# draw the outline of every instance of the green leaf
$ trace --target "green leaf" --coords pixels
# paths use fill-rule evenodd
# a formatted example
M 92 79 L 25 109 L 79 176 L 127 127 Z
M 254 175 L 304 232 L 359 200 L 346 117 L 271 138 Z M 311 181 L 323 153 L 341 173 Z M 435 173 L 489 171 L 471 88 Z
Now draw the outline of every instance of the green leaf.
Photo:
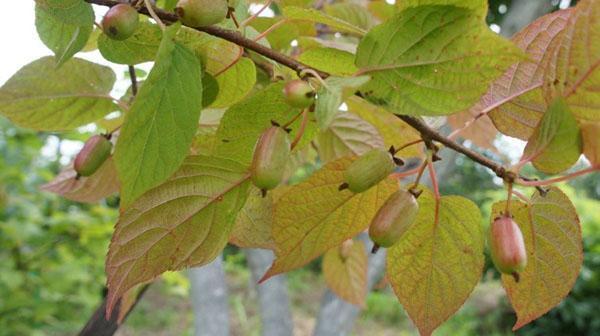
M 5 83 L 0 90 L 0 113 L 19 126 L 39 130 L 56 131 L 73 129 L 99 119 L 109 113 L 118 109 L 109 94 L 117 78 L 110 68 L 84 60 L 75 58 L 67 62 L 61 68 L 56 68 L 56 59 L 52 57 L 44 57 L 33 62 L 22 68 Z
M 542 17 L 530 24 L 512 37 L 512 41 L 527 54 L 527 58 L 511 66 L 507 71 L 490 86 L 488 91 L 478 104 L 471 109 L 474 114 L 478 114 L 485 110 L 493 109 L 489 114 L 497 128 L 504 134 L 526 140 L 531 136 L 546 110 L 548 105 L 543 96 L 542 88 L 544 81 L 545 69 L 554 54 L 551 47 L 564 30 L 573 11 L 572 8 L 567 10 L 560 10 Z
M 600 95 L 598 95 L 598 83 L 600 79 L 600 52 L 599 45 L 596 41 L 600 41 L 600 2 L 592 0 L 584 0 L 578 2 L 565 30 L 561 36 L 552 47 L 555 53 L 553 60 L 556 62 L 546 68 L 544 93 L 548 102 L 559 96 L 563 96 L 577 119 L 589 121 L 600 122 Z
M 35 23 L 38 34 L 43 43 L 54 52 L 55 56 L 56 65 L 60 66 L 70 59 L 71 57 L 84 48 L 93 30 L 94 18 L 94 13 L 91 4 L 78 0 L 36 0 L 36 5 L 35 10 L 36 16 Z
M 113 235 L 106 263 L 106 269 L 108 280 L 108 310 L 112 309 L 119 298 L 135 285 L 151 280 L 166 271 L 207 264 L 220 254 L 226 244 L 237 214 L 245 202 L 249 185 L 249 176 L 245 168 L 229 160 L 203 156 L 194 156 L 186 159 L 178 171 L 165 183 L 147 192 L 121 214 Z
M 211 104 L 210 108 L 222 108 L 230 106 L 236 103 L 245 97 L 253 88 L 256 82 L 256 68 L 253 61 L 245 57 L 239 60 L 236 64 L 226 71 L 217 76 L 216 79 L 219 88 L 219 92 L 215 101 Z
M 271 234 L 271 230 L 273 219 L 273 192 L 269 192 L 266 196 L 262 197 L 262 193 L 257 187 L 252 187 L 247 202 L 241 210 L 237 218 L 229 239 L 230 243 L 242 248 L 251 248 L 274 249 L 274 244 Z
M 399 300 L 422 335 L 429 335 L 460 308 L 477 284 L 482 274 L 484 263 L 484 242 L 480 211 L 474 203 L 462 197 L 456 196 L 445 196 L 437 201 L 430 190 L 425 190 L 418 200 L 419 211 L 416 221 L 397 244 L 389 249 L 387 259 L 387 276 Z
M 455 1 L 448 1 L 457 5 L 427 4 L 439 2 L 431 1 L 402 1 L 405 9 L 383 24 L 372 29 L 360 42 L 356 57 L 356 64 L 363 72 L 373 75 L 373 80 L 362 89 L 363 95 L 375 103 L 388 107 L 396 113 L 412 115 L 447 115 L 459 112 L 470 107 L 484 94 L 490 82 L 501 75 L 506 68 L 521 58 L 522 52 L 509 41 L 498 36 L 489 29 L 480 12 L 486 10 L 487 6 L 485 1 Z
M 124 122 L 115 151 L 115 158 L 122 186 L 121 194 L 122 206 L 125 208 L 146 191 L 158 185 L 174 173 L 183 161 L 187 154 L 197 129 L 202 103 L 201 65 L 198 59 L 187 48 L 172 39 L 178 27 L 172 26 L 166 31 L 153 68 L 148 77 L 143 84 Z
M 343 101 L 344 97 L 344 91 L 346 91 L 346 96 L 352 95 L 354 90 L 369 81 L 369 76 L 360 76 L 358 77 L 330 77 L 325 80 L 325 84 L 320 87 L 317 93 L 318 98 L 315 105 L 315 114 L 319 128 L 323 130 L 327 129 L 336 116 Z
M 335 116 L 328 129 L 322 132 L 318 136 L 318 151 L 320 159 L 324 162 L 328 162 L 346 156 L 361 155 L 375 148 L 383 148 L 384 144 L 383 140 L 376 128 L 356 115 L 348 112 L 343 112 Z
M 378 209 L 393 192 L 397 190 L 397 182 L 392 179 L 388 179 L 365 192 L 359 194 L 355 194 L 347 190 L 339 191 L 338 187 L 344 182 L 344 172 L 353 160 L 349 158 L 344 158 L 329 163 L 315 173 L 306 181 L 289 188 L 275 204 L 272 233 L 276 246 L 275 252 L 276 259 L 261 281 L 265 280 L 273 276 L 302 266 L 334 247 L 338 246 L 344 241 L 358 234 L 367 228 Z
M 298 58 L 298 60 L 310 66 L 332 74 L 338 76 L 351 76 L 359 70 L 354 64 L 354 55 L 349 52 L 332 48 L 319 47 L 309 49 L 303 53 Z
M 321 11 L 291 6 L 283 8 L 283 16 L 289 19 L 294 20 L 306 21 L 328 25 L 332 29 L 361 36 L 365 34 L 364 30 L 340 19 L 326 14 Z
M 367 294 L 367 282 L 368 260 L 365 245 L 362 241 L 354 241 L 347 257 L 343 257 L 340 252 L 340 247 L 330 249 L 323 257 L 322 267 L 325 280 L 329 288 L 341 298 L 348 302 L 364 308 L 365 301 Z
M 511 213 L 521 229 L 523 234 L 528 258 L 528 262 L 524 271 L 520 273 L 520 279 L 518 283 L 510 276 L 502 275 L 502 281 L 518 318 L 513 330 L 518 329 L 541 316 L 557 305 L 566 297 L 573 286 L 579 274 L 583 260 L 582 235 L 578 217 L 574 207 L 566 195 L 557 188 L 553 187 L 544 197 L 537 193 L 532 197 L 530 204 L 513 201 L 511 205 Z M 505 209 L 505 202 L 500 202 L 493 205 L 492 218 Z
M 217 156 L 229 158 L 249 167 L 251 162 L 255 145 L 260 135 L 271 126 L 271 120 L 282 125 L 293 119 L 301 110 L 287 105 L 282 94 L 284 83 L 275 83 L 229 108 L 222 118 L 217 134 L 218 142 L 214 150 Z M 309 143 L 315 131 L 314 123 L 310 122 L 300 144 L 305 144 Z M 298 123 L 291 125 L 292 131 L 289 137 L 293 139 L 299 127 Z
M 158 26 L 147 21 L 142 21 L 134 34 L 126 40 L 122 41 L 115 40 L 110 38 L 105 34 L 100 35 L 98 42 L 98 48 L 104 58 L 109 61 L 119 64 L 133 65 L 146 62 L 153 61 L 159 48 L 162 36 L 161 30 Z
M 329 15 L 349 23 L 366 31 L 372 27 L 374 23 L 373 17 L 371 15 L 364 6 L 352 3 L 337 3 L 325 6 L 324 11 Z
M 582 143 L 580 129 L 565 100 L 559 97 L 550 105 L 540 123 L 535 130 L 524 151 L 523 157 L 532 160 L 533 165 L 539 170 L 548 174 L 555 174 L 566 170 L 576 163 L 582 152 Z
M 187 27 L 181 27 L 175 40 L 181 43 L 194 52 L 194 53 L 201 61 L 206 71 L 210 74 L 214 76 L 224 71 L 235 62 L 239 59 L 243 52 L 241 48 L 235 44 L 227 41 L 192 29 Z
M 487 1 L 483 0 L 418 0 L 404 0 L 397 3 L 397 7 L 402 11 L 408 8 L 424 6 L 433 5 L 440 5 L 441 2 L 445 5 L 459 7 L 467 9 L 473 13 L 477 18 L 484 19 L 488 9 L 487 5 Z

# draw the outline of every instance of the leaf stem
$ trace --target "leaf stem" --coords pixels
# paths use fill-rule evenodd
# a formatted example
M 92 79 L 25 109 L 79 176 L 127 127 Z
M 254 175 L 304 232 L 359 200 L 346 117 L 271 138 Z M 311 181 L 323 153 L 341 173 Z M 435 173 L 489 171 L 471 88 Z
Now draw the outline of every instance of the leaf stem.
M 166 28 L 166 26 L 165 25 L 160 18 L 156 13 L 150 1 L 151 0 L 144 0 L 145 6 L 148 11 L 150 15 L 157 23 L 163 32 Z
M 426 160 L 418 169 L 417 177 L 416 177 L 414 182 L 410 189 L 414 189 L 418 186 L 426 168 L 428 165 L 429 160 Z
M 309 116 L 308 109 L 304 109 L 302 113 L 303 118 L 299 129 L 292 143 L 291 144 L 291 149 L 293 149 L 297 146 L 304 134 L 306 127 L 308 123 Z
M 512 198 L 513 190 L 513 184 L 511 181 L 509 184 L 508 182 L 507 193 L 507 198 L 505 210 L 505 215 L 509 215 L 510 213 L 510 207 Z
M 519 178 L 516 182 L 521 185 L 526 186 L 533 187 L 537 187 L 546 186 L 561 182 L 568 181 L 580 176 L 600 171 L 600 167 L 596 166 L 593 166 L 588 168 L 578 171 L 562 176 L 545 180 L 537 180 L 539 181 L 534 180 L 530 181 Z
M 437 179 L 436 172 L 433 163 L 431 159 L 428 159 L 427 162 L 428 169 L 434 193 L 437 202 L 438 201 L 442 198 L 441 197 L 439 190 L 439 185 Z
M 395 148 L 394 154 L 396 154 L 405 149 L 409 147 L 420 143 L 424 141 L 423 139 L 419 139 L 407 143 L 396 149 Z
M 246 26 L 259 16 L 262 12 L 268 8 L 269 8 L 273 1 L 274 0 L 268 0 L 262 8 L 251 16 L 245 20 L 240 24 L 241 27 L 245 27 Z

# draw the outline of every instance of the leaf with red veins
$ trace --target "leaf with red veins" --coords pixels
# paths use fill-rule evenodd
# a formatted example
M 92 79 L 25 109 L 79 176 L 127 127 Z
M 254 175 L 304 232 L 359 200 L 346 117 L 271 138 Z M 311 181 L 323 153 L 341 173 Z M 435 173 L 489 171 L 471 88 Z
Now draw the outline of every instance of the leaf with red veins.
M 119 191 L 119 183 L 115 166 L 111 157 L 91 176 L 77 178 L 77 174 L 74 170 L 72 166 L 66 168 L 50 182 L 40 187 L 41 190 L 57 194 L 67 199 L 78 202 L 87 203 L 94 203 Z
M 107 307 L 109 315 L 119 298 L 136 285 L 153 279 L 166 271 L 180 270 L 186 267 L 203 265 L 212 261 L 222 250 L 227 242 L 236 217 L 246 200 L 249 186 L 249 175 L 244 167 L 230 160 L 204 156 L 193 156 L 187 158 L 178 171 L 165 183 L 147 192 L 122 214 L 115 228 L 106 263 L 106 270 L 109 289 Z
M 488 113 L 497 128 L 504 134 L 526 140 L 530 137 L 546 109 L 547 105 L 542 93 L 542 86 L 544 79 L 544 72 L 552 58 L 552 53 L 548 51 L 549 47 L 560 38 L 569 18 L 573 12 L 572 8 L 555 12 L 539 18 L 521 31 L 513 36 L 512 41 L 527 54 L 528 58 L 513 65 L 497 80 L 491 85 L 487 93 L 482 98 L 471 110 L 472 114 Z
M 555 55 L 555 62 L 553 67 L 548 68 L 545 79 L 544 94 L 547 102 L 553 101 L 558 96 L 564 97 L 567 103 L 571 108 L 574 115 L 580 121 L 587 121 L 600 122 L 600 42 L 600 2 L 592 0 L 583 0 L 578 3 L 570 18 L 561 39 L 557 41 L 553 47 L 556 51 Z

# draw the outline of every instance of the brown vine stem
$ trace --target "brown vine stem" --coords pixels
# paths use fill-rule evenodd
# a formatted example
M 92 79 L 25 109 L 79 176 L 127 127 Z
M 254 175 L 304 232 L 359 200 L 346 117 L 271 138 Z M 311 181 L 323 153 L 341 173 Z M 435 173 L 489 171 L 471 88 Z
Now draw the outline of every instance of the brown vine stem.
M 286 55 L 270 48 L 250 39 L 244 37 L 239 32 L 215 26 L 208 26 L 199 28 L 192 28 L 223 39 L 260 54 L 299 73 L 306 69 L 311 69 L 324 79 L 330 76 L 329 73 L 313 68 Z M 499 177 L 505 179 L 507 176 L 507 171 L 501 164 L 489 159 L 482 155 L 453 141 L 430 127 L 419 118 L 406 115 L 398 115 L 396 116 L 421 133 L 422 137 L 438 142 L 451 149 L 468 157 L 475 162 L 492 170 Z M 178 16 L 174 13 L 168 12 L 158 8 L 154 8 L 155 13 L 164 23 L 172 23 L 178 21 Z M 119 1 L 111 0 L 84 0 L 87 2 L 93 4 L 111 7 L 120 3 Z M 139 8 L 140 14 L 151 15 L 146 8 Z M 522 180 L 530 180 L 521 176 Z

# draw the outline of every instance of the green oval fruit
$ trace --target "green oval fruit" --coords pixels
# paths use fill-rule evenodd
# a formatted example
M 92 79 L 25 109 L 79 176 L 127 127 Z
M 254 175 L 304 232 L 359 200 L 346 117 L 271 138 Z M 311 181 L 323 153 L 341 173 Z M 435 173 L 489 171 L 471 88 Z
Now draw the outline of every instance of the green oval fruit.
M 95 173 L 109 157 L 112 149 L 112 143 L 105 137 L 101 135 L 95 135 L 90 138 L 76 157 L 74 163 L 74 168 L 78 175 L 86 177 Z
M 349 190 L 355 193 L 361 193 L 371 188 L 383 180 L 395 170 L 396 166 L 393 157 L 388 151 L 381 149 L 374 149 L 361 156 L 348 167 L 344 174 L 344 180 Z
M 276 126 L 272 126 L 261 135 L 255 147 L 251 170 L 251 178 L 254 185 L 264 191 L 273 189 L 279 185 L 283 179 L 287 163 L 290 158 L 291 150 L 291 145 L 287 132 L 280 127 Z
M 139 23 L 138 12 L 132 6 L 125 4 L 118 4 L 110 9 L 104 17 L 102 21 L 102 28 L 105 34 L 109 37 L 116 40 L 125 40 L 134 34 L 138 27 Z
M 196 28 L 204 27 L 218 23 L 224 20 L 228 13 L 228 4 L 227 0 L 179 0 L 176 6 L 176 11 L 182 23 L 188 26 Z
M 290 105 L 294 107 L 301 108 L 306 108 L 313 104 L 315 96 L 315 92 L 313 88 L 305 81 L 301 80 L 294 80 L 287 83 L 284 88 L 283 91 L 286 102 Z
M 492 223 L 489 232 L 489 245 L 493 262 L 495 266 L 501 273 L 514 275 L 518 279 L 517 275 L 525 269 L 527 262 L 527 256 L 523 236 L 519 227 L 510 216 L 504 215 L 495 219 Z
M 418 204 L 415 198 L 410 192 L 403 190 L 399 190 L 391 195 L 377 212 L 370 225 L 369 230 L 369 235 L 372 241 L 379 247 L 390 247 L 397 243 L 405 232 L 407 231 L 414 222 L 418 212 L 419 208 Z

